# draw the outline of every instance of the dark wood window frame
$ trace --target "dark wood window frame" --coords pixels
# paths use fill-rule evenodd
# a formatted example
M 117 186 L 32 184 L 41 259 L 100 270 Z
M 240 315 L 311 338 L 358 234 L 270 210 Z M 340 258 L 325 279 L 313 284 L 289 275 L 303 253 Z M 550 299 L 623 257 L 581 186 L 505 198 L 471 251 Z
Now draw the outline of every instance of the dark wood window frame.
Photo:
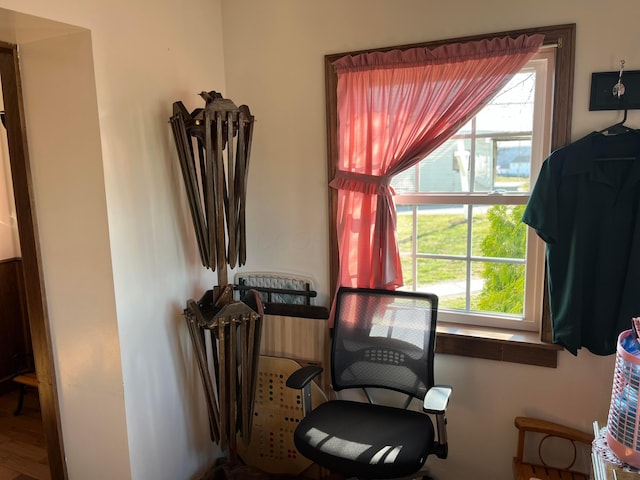
M 556 59 L 553 98 L 551 149 L 555 150 L 570 142 L 575 54 L 575 23 L 553 26 L 509 31 L 413 44 L 325 55 L 326 120 L 328 149 L 328 178 L 332 179 L 335 175 L 338 156 L 337 101 L 337 75 L 332 63 L 343 56 L 376 51 L 380 52 L 420 47 L 432 48 L 446 44 L 508 36 L 513 37 L 524 34 L 544 34 L 544 45 L 556 45 Z M 546 284 L 541 332 L 523 332 L 490 328 L 443 326 L 438 328 L 436 352 L 449 354 L 551 367 L 557 367 L 557 352 L 562 348 L 551 343 L 551 322 Z M 335 220 L 337 213 L 337 191 L 329 187 L 329 222 L 331 299 L 334 297 L 338 276 L 338 250 Z

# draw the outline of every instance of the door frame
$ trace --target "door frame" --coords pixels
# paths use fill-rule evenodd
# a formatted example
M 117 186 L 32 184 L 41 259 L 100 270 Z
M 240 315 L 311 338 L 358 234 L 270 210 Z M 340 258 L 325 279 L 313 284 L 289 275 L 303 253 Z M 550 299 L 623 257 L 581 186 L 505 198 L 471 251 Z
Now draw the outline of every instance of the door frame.
M 33 185 L 27 146 L 26 129 L 17 45 L 0 41 L 0 75 L 4 105 L 9 154 L 9 159 L 15 203 L 24 276 L 27 309 L 33 348 L 35 366 L 39 384 L 38 388 L 44 433 L 47 446 L 49 466 L 52 480 L 64 480 L 68 478 L 66 467 L 59 410 L 59 405 L 52 349 L 51 335 L 47 313 L 45 292 L 42 274 L 39 239 L 35 214 Z

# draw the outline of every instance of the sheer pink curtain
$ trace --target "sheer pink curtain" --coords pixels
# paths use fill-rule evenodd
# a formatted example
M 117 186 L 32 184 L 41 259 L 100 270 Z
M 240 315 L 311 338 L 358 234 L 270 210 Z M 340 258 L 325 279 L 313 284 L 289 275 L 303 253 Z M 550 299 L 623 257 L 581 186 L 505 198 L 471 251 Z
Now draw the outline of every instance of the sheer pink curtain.
M 340 262 L 339 285 L 391 289 L 403 285 L 400 260 L 396 238 L 396 214 L 390 182 L 393 176 L 417 163 L 457 131 L 485 105 L 538 50 L 544 40 L 542 35 L 523 36 L 514 39 L 508 37 L 446 45 L 432 49 L 421 48 L 345 56 L 334 62 L 338 74 L 337 97 L 339 154 L 337 172 L 329 186 L 338 189 L 337 231 Z

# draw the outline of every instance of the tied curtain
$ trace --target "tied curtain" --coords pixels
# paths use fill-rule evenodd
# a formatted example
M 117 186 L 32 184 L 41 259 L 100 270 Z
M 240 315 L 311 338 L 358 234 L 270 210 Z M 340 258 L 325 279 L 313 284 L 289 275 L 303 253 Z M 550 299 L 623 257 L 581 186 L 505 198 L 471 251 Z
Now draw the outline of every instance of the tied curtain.
M 439 46 L 433 49 L 415 48 L 344 56 L 334 62 L 337 75 L 338 154 L 335 176 L 329 185 L 337 190 L 337 230 L 339 257 L 339 286 L 394 289 L 403 285 L 400 257 L 396 237 L 396 213 L 390 181 L 394 176 L 419 162 L 454 134 L 489 102 L 527 62 L 540 49 L 544 35 L 523 35 L 516 38 L 504 37 Z

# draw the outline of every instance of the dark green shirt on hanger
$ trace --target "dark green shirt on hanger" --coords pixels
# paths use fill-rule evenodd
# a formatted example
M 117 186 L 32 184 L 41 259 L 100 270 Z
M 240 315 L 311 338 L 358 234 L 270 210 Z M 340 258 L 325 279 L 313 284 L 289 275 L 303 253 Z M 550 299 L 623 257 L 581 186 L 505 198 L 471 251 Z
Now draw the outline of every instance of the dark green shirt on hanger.
M 523 216 L 523 221 L 534 229 L 546 244 L 550 306 L 553 329 L 553 340 L 575 355 L 582 346 L 596 354 L 605 355 L 615 353 L 618 333 L 631 327 L 631 317 L 640 316 L 640 157 L 640 132 L 632 130 L 627 133 L 609 136 L 594 132 L 552 153 L 544 162 Z

